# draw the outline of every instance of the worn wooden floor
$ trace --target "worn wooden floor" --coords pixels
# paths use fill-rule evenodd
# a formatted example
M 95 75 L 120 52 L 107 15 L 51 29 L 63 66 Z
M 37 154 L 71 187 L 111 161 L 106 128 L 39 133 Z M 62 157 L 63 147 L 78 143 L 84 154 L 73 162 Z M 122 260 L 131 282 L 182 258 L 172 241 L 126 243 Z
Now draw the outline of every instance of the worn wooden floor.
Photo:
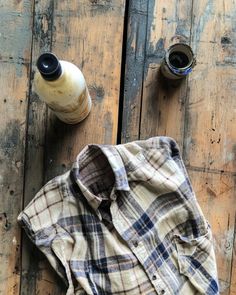
M 236 52 L 236 0 L 60 0 L 12 0 L 6 1 L 0 0 L 0 147 L 0 285 L 0 295 L 30 295 L 65 294 L 65 290 L 45 259 L 31 244 L 22 232 L 16 222 L 16 217 L 46 181 L 68 169 L 79 151 L 88 143 L 101 143 L 112 144 L 161 135 L 171 136 L 177 140 L 181 148 L 184 159 L 200 204 L 213 229 L 221 289 L 221 295 L 236 295 L 236 255 L 235 234 L 236 190 Z M 76 126 L 67 126 L 57 120 L 38 99 L 31 89 L 35 62 L 40 52 L 53 51 L 62 59 L 71 61 L 78 65 L 85 74 L 93 101 L 93 110 L 88 119 Z M 190 77 L 179 85 L 164 82 L 159 73 L 159 65 L 166 49 L 170 44 L 183 40 L 191 45 L 197 57 L 197 65 Z

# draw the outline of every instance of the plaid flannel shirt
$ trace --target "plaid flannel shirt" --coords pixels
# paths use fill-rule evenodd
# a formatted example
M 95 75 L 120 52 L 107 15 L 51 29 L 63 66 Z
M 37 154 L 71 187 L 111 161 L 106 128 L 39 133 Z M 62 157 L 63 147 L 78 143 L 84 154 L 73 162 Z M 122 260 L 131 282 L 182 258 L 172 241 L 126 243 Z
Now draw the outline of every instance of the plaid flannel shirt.
M 185 295 L 198 294 L 218 294 L 218 287 L 216 265 L 211 230 L 198 204 L 181 158 L 178 147 L 173 139 L 166 137 L 155 137 L 148 139 L 115 146 L 107 145 L 88 145 L 78 156 L 71 170 L 47 183 L 18 217 L 22 225 L 33 242 L 46 256 L 53 267 L 68 285 L 67 294 L 124 294 L 128 295 L 149 294 L 181 294 Z

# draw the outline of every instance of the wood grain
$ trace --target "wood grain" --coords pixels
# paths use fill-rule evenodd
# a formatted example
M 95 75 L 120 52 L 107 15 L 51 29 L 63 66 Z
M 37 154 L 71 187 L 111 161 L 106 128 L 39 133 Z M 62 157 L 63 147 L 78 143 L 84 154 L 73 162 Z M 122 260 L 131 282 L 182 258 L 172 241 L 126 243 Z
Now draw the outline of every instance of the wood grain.
M 28 77 L 31 53 L 32 19 L 32 2 L 24 0 L 20 2 L 16 1 L 0 1 L 0 15 L 1 19 L 0 40 L 0 87 L 1 91 L 0 102 L 0 174 L 0 234 L 1 238 L 0 245 L 0 294 L 19 294 L 20 286 L 20 276 L 21 272 L 20 265 L 21 230 L 17 223 L 17 217 L 22 208 L 24 165 L 26 121 L 28 93 Z
M 184 125 L 185 107 L 187 99 L 186 95 L 187 91 L 187 80 L 172 81 L 164 79 L 160 73 L 160 66 L 166 51 L 173 43 L 181 42 L 190 43 L 192 12 L 192 1 L 150 1 L 148 9 L 148 21 L 146 55 L 142 105 L 141 118 L 140 139 L 158 135 L 167 135 L 175 138 L 182 149 L 182 145 Z
M 53 1 L 44 0 L 35 3 L 34 12 L 33 11 L 34 22 L 32 46 L 32 66 L 30 76 L 31 80 L 29 102 L 28 121 L 27 144 L 25 167 L 24 207 L 26 206 L 45 182 L 45 173 L 44 169 L 45 165 L 45 139 L 47 128 L 47 108 L 45 104 L 39 100 L 38 96 L 32 91 L 32 83 L 34 75 L 36 61 L 41 52 L 50 51 L 52 44 L 53 22 L 53 16 L 54 6 Z M 46 261 L 44 256 L 39 251 L 25 235 L 23 235 L 22 258 L 21 293 L 21 295 L 34 294 L 59 294 L 63 288 L 59 279 Z
M 230 295 L 235 295 L 236 293 L 236 245 L 235 234 L 235 230 L 234 232 L 234 236 L 233 251 L 233 255 L 231 273 L 230 291 Z M 235 217 L 235 221 L 236 223 L 236 219 Z
M 57 120 L 54 115 L 50 113 L 48 119 L 46 154 L 46 178 L 49 179 L 69 168 L 71 163 L 75 158 L 79 151 L 88 143 L 100 143 L 107 144 L 116 143 L 117 136 L 119 103 L 121 68 L 121 63 L 125 1 L 123 0 L 101 1 L 84 1 L 59 2 L 56 4 L 54 14 L 54 23 L 55 31 L 53 34 L 52 50 L 61 58 L 72 62 L 80 68 L 85 76 L 93 103 L 92 110 L 87 119 L 77 125 L 71 126 L 66 125 Z
M 230 172 L 236 172 L 236 137 L 235 126 L 236 120 L 235 79 L 236 73 L 235 62 L 236 44 L 235 46 L 236 34 L 236 25 L 234 21 L 234 14 L 236 10 L 235 2 L 233 0 L 225 1 L 210 1 L 202 0 L 195 3 L 193 9 L 195 16 L 192 31 L 192 45 L 197 57 L 197 65 L 195 71 L 189 78 L 189 103 L 186 116 L 187 122 L 185 137 L 185 159 L 189 166 L 198 167 L 202 167 L 214 170 L 222 170 Z
M 227 295 L 230 294 L 231 272 L 231 268 L 233 256 L 234 242 L 235 210 L 235 197 L 236 193 L 235 180 L 235 176 L 228 174 L 197 171 L 190 168 L 189 172 L 196 195 L 204 214 L 208 220 L 212 228 L 214 239 L 215 252 L 217 260 L 219 280 L 221 290 L 221 294 Z
M 232 278 L 233 248 L 235 236 L 235 218 L 236 214 L 235 199 L 236 147 L 236 135 L 235 128 L 236 118 L 235 114 L 236 108 L 235 93 L 235 42 L 236 38 L 234 16 L 236 11 L 234 1 L 208 1 L 202 0 L 194 3 L 193 7 L 194 17 L 192 28 L 192 47 L 197 56 L 197 65 L 193 73 L 189 77 L 188 105 L 186 109 L 186 114 L 184 140 L 184 159 L 189 169 L 206 171 L 211 183 L 210 188 L 206 177 L 205 184 L 201 173 L 195 173 L 194 178 L 197 190 L 203 189 L 206 195 L 200 195 L 200 202 L 203 202 L 202 208 L 207 211 L 206 216 L 211 219 L 218 261 L 218 265 L 221 293 L 225 295 L 231 294 L 230 285 L 234 279 Z
M 88 118 L 78 125 L 67 125 L 61 122 L 39 101 L 37 96 L 31 91 L 29 114 L 28 147 L 27 151 L 25 195 L 25 206 L 34 196 L 36 191 L 48 180 L 70 168 L 71 164 L 81 149 L 88 143 L 101 143 L 105 144 L 116 143 L 119 102 L 122 48 L 125 1 L 121 0 L 103 1 L 50 1 L 45 0 L 35 3 L 33 47 L 33 65 L 41 52 L 52 51 L 60 58 L 74 63 L 81 69 L 85 76 L 93 102 L 92 111 Z M 21 294 L 65 294 L 65 290 L 43 255 L 25 239 L 23 255 L 23 277 Z
M 140 116 L 142 97 L 145 56 L 145 54 L 147 31 L 148 7 L 148 0 L 144 1 L 136 0 L 129 1 L 128 16 L 128 21 L 126 47 L 126 60 L 124 80 L 124 95 L 122 119 L 121 142 L 126 142 L 139 139 L 139 134 Z
M 122 139 L 123 142 L 139 138 L 147 138 L 152 136 L 168 134 L 176 138 L 182 147 L 182 139 L 185 107 L 187 81 L 175 82 L 168 82 L 161 76 L 159 71 L 161 62 L 165 54 L 165 50 L 171 45 L 176 42 L 182 41 L 186 43 L 190 42 L 191 20 L 191 13 L 192 5 L 191 1 L 152 1 L 131 1 L 131 9 L 129 19 L 126 65 L 125 87 L 124 98 L 124 109 L 122 130 L 123 134 Z M 145 39 L 145 48 L 143 46 Z

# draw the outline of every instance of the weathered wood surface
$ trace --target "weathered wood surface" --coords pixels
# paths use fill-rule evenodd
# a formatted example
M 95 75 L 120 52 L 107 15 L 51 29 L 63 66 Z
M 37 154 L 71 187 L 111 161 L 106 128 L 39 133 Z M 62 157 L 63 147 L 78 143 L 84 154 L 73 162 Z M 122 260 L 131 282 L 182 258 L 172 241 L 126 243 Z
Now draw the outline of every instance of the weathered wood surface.
M 35 3 L 33 15 L 32 15 L 34 23 L 32 45 L 32 63 L 31 72 L 29 73 L 30 87 L 28 121 L 27 146 L 25 160 L 25 186 L 23 199 L 24 203 L 23 207 L 26 206 L 46 181 L 45 176 L 46 144 L 45 140 L 47 129 L 47 108 L 45 104 L 39 100 L 37 96 L 32 89 L 32 83 L 34 75 L 36 61 L 40 53 L 50 51 L 52 47 L 53 21 L 54 6 L 53 1 L 44 0 Z M 55 274 L 46 262 L 44 257 L 31 243 L 23 232 L 22 255 L 21 288 L 20 295 L 35 294 L 58 294 L 62 293 L 63 287 Z
M 43 256 L 23 234 L 21 240 L 21 231 L 16 222 L 17 215 L 29 202 L 46 181 L 68 169 L 79 151 L 88 143 L 116 143 L 117 139 L 119 102 L 120 93 L 124 99 L 120 116 L 122 120 L 121 132 L 118 136 L 124 142 L 159 135 L 168 135 L 176 139 L 179 144 L 200 204 L 213 229 L 221 289 L 221 295 L 236 295 L 235 209 L 236 183 L 236 101 L 234 97 L 236 71 L 235 66 L 235 45 L 236 37 L 234 0 L 225 1 L 217 0 L 128 0 L 89 0 L 55 1 L 51 0 L 31 1 L 26 0 L 6 1 L 0 0 L 1 27 L 0 32 L 1 95 L 0 158 L 0 220 L 1 230 L 0 253 L 0 294 L 6 295 L 53 294 L 65 294 L 65 289 Z M 40 52 L 53 51 L 62 59 L 72 61 L 80 67 L 85 75 L 93 101 L 93 108 L 89 117 L 83 122 L 75 126 L 68 126 L 58 121 L 32 91 L 31 87 L 36 59 Z M 167 47 L 178 41 L 184 41 L 192 46 L 197 56 L 197 65 L 190 77 L 180 83 L 168 82 L 160 76 L 159 67 Z M 127 31 L 126 53 L 124 73 L 121 73 L 123 30 Z M 125 4 L 128 10 L 128 20 L 124 21 Z M 120 85 L 124 85 L 124 89 L 120 89 Z M 123 28 L 124 22 L 128 27 Z
M 184 158 L 192 176 L 192 180 L 196 183 L 195 188 L 199 193 L 199 199 L 203 204 L 203 208 L 212 226 L 214 235 L 220 282 L 222 294 L 236 294 L 230 288 L 231 282 L 235 281 L 232 275 L 233 249 L 234 250 L 236 206 L 235 200 L 236 192 L 235 187 L 236 181 L 236 119 L 235 80 L 236 71 L 235 64 L 235 51 L 236 29 L 234 20 L 236 9 L 234 0 L 224 1 L 210 1 L 202 0 L 194 3 L 193 8 L 194 15 L 192 29 L 192 45 L 197 57 L 198 62 L 195 71 L 189 78 L 188 103 L 186 110 L 184 141 Z
M 124 106 L 128 107 L 123 113 L 122 139 L 124 143 L 130 139 L 145 138 L 158 135 L 165 135 L 174 137 L 179 144 L 199 201 L 206 216 L 212 226 L 218 266 L 221 294 L 236 294 L 235 231 L 236 206 L 235 202 L 236 188 L 236 155 L 235 150 L 236 138 L 236 116 L 235 83 L 235 46 L 236 34 L 234 17 L 235 13 L 235 1 L 215 1 L 211 0 L 191 1 L 143 1 L 130 1 L 131 12 L 129 18 L 125 81 Z M 159 70 L 161 61 L 167 48 L 174 42 L 179 40 L 186 42 L 192 46 L 197 58 L 197 65 L 192 74 L 186 80 L 179 84 L 164 80 L 161 76 Z M 138 39 L 146 40 L 146 47 L 137 48 Z M 142 25 L 139 21 L 140 12 L 146 15 Z M 141 11 L 132 7 L 142 7 Z M 132 67 L 133 63 L 138 67 Z M 140 28 L 141 25 L 147 29 Z
M 0 263 L 0 294 L 19 294 L 20 286 L 20 279 L 21 241 L 20 230 L 17 224 L 16 218 L 22 207 L 23 184 L 24 170 L 25 136 L 27 120 L 28 76 L 30 66 L 32 15 L 32 4 L 30 0 L 18 1 L 6 1 L 0 0 L 0 72 L 0 87 L 1 91 L 0 100 L 0 184 Z
M 58 1 L 54 8 L 54 24 L 55 30 L 53 34 L 52 50 L 59 56 L 78 65 L 84 74 L 86 79 L 92 100 L 93 105 L 91 113 L 86 120 L 75 126 L 66 125 L 55 119 L 56 118 L 50 113 L 48 119 L 47 141 L 46 178 L 49 179 L 56 174 L 66 170 L 78 153 L 86 144 L 91 143 L 115 144 L 117 136 L 121 69 L 121 65 L 123 34 L 123 29 L 125 6 L 125 0 L 116 0 L 108 1 L 100 0 L 92 1 L 84 0 L 78 1 L 74 0 L 69 2 L 63 1 Z
M 181 41 L 189 43 L 191 31 L 191 13 L 192 5 L 191 1 L 186 0 L 178 1 L 148 1 L 148 16 L 147 39 L 145 57 L 145 63 L 143 87 L 143 96 L 140 123 L 140 137 L 141 139 L 160 134 L 166 134 L 175 138 L 182 147 L 182 137 L 184 126 L 185 102 L 187 83 L 186 81 L 171 82 L 165 81 L 160 74 L 160 64 L 167 48 L 174 43 Z
M 191 23 L 191 13 L 192 5 L 191 1 L 157 1 L 153 0 L 147 1 L 134 1 L 130 1 L 128 35 L 126 63 L 124 102 L 122 133 L 122 141 L 125 142 L 139 138 L 145 138 L 159 134 L 167 134 L 174 137 L 182 146 L 182 136 L 184 125 L 185 104 L 184 104 L 187 88 L 187 82 L 175 83 L 163 81 L 163 79 L 159 73 L 160 64 L 167 48 L 174 43 L 181 41 L 188 43 L 190 42 Z
M 142 89 L 143 81 L 146 39 L 146 30 L 148 15 L 148 0 L 140 1 L 136 1 L 130 0 L 129 5 L 128 12 L 126 50 L 126 60 L 124 82 L 124 98 L 123 105 L 121 138 L 122 142 L 126 142 L 136 140 L 139 136 L 140 113 L 142 97 Z
M 51 178 L 67 170 L 81 149 L 88 143 L 98 143 L 115 144 L 117 135 L 120 85 L 122 49 L 125 0 L 99 1 L 51 1 L 43 0 L 35 3 L 32 62 L 34 66 L 38 55 L 45 51 L 52 51 L 61 59 L 68 60 L 79 66 L 84 74 L 92 97 L 93 105 L 91 113 L 85 121 L 75 126 L 69 126 L 59 121 L 38 99 L 32 90 L 30 94 L 28 132 L 28 145 L 26 159 L 25 193 L 24 206 L 32 199 L 38 189 Z M 22 267 L 22 281 L 21 294 L 65 294 L 65 290 L 45 259 L 32 245 L 25 237 L 23 246 Z M 34 67 L 31 74 L 33 78 Z
M 212 228 L 214 239 L 215 250 L 218 266 L 219 279 L 220 279 L 221 294 L 235 294 L 229 285 L 235 281 L 235 277 L 232 276 L 233 249 L 233 244 L 235 232 L 234 224 L 235 218 L 235 198 L 236 192 L 235 183 L 235 179 L 232 175 L 225 173 L 213 173 L 210 171 L 206 172 L 199 170 L 199 171 L 189 168 L 189 172 L 198 200 L 203 211 L 210 223 Z

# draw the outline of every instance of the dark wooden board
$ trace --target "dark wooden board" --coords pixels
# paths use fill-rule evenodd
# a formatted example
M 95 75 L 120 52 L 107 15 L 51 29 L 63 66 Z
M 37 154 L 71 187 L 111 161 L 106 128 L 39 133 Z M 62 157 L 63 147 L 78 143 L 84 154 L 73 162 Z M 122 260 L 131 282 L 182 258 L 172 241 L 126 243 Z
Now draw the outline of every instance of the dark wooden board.
M 160 75 L 160 66 L 166 50 L 171 44 L 181 41 L 190 43 L 191 25 L 192 16 L 191 18 L 192 1 L 152 1 L 130 1 L 128 35 L 127 47 L 125 80 L 124 103 L 122 131 L 122 141 L 125 142 L 135 139 L 142 138 L 142 139 L 157 135 L 166 134 L 175 137 L 182 147 L 182 137 L 184 125 L 185 105 L 187 86 L 187 81 L 183 81 L 179 83 L 166 82 Z
M 28 77 L 30 67 L 31 55 L 32 19 L 32 2 L 27 0 L 21 1 L 6 1 L 0 0 L 0 20 L 1 24 L 0 33 L 0 87 L 1 91 L 0 98 L 0 201 L 0 287 L 0 294 L 19 294 L 20 286 L 21 264 L 21 230 L 17 223 L 17 217 L 22 208 L 22 203 L 24 171 L 25 137 L 27 126 Z

